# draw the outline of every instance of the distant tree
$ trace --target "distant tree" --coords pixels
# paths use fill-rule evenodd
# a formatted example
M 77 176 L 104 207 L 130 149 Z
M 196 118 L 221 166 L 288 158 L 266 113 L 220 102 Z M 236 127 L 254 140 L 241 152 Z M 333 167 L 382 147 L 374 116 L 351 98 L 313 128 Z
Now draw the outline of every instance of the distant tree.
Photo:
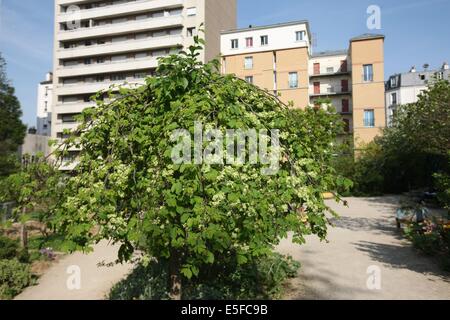
M 29 161 L 17 171 L 0 180 L 0 203 L 5 202 L 10 202 L 14 203 L 14 207 L 12 220 L 15 222 L 22 222 L 22 228 L 21 236 L 22 240 L 22 245 L 26 247 L 27 239 L 26 222 L 30 220 L 41 222 L 43 226 L 40 231 L 47 237 L 47 230 L 49 230 L 51 217 L 62 193 L 64 189 L 64 177 L 57 167 L 45 159 L 42 155 L 38 155 L 34 161 Z
M 6 75 L 6 63 L 0 54 L 0 139 L 0 177 L 4 177 L 17 169 L 17 154 L 18 148 L 23 142 L 26 132 L 26 127 L 21 120 L 22 113 L 19 101 L 15 95 L 15 89 L 10 84 Z
M 361 155 L 353 168 L 354 172 L 352 177 L 355 184 L 356 191 L 369 194 L 386 193 L 398 193 L 420 188 L 435 186 L 439 182 L 439 190 L 447 190 L 445 177 L 449 175 L 450 125 L 450 82 L 445 80 L 431 82 L 427 89 L 419 95 L 417 102 L 400 106 L 394 118 L 393 126 L 385 129 L 383 135 L 367 146 L 366 150 Z
M 400 133 L 405 141 L 413 148 L 422 152 L 444 156 L 447 156 L 448 150 L 450 150 L 450 82 L 445 80 L 435 82 L 425 91 L 420 94 L 417 102 L 407 105 L 401 107 L 394 120 L 394 133 Z

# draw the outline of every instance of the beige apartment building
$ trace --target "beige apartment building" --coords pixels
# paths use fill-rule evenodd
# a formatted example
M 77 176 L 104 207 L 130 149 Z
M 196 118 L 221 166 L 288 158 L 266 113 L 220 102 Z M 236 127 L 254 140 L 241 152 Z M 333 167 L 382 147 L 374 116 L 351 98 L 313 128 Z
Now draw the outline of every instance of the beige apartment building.
M 143 84 L 146 76 L 152 75 L 157 65 L 157 58 L 176 52 L 193 44 L 193 39 L 202 23 L 205 31 L 203 36 L 208 44 L 200 57 L 201 61 L 208 61 L 220 55 L 220 31 L 236 27 L 236 0 L 55 0 L 55 18 L 53 88 L 52 138 L 64 139 L 64 129 L 72 130 L 78 126 L 74 117 L 84 109 L 93 105 L 90 98 L 94 93 L 108 88 L 112 85 L 120 85 L 126 82 L 131 86 Z M 76 157 L 76 150 L 71 156 Z
M 315 105 L 320 98 L 329 98 L 345 121 L 347 134 L 352 134 L 356 146 L 372 141 L 386 125 L 384 94 L 384 36 L 368 34 L 350 39 L 348 49 L 336 51 L 312 52 L 312 38 L 308 21 L 298 21 L 273 25 L 232 30 L 221 33 L 222 73 L 233 74 L 273 93 L 281 95 L 281 100 L 286 103 L 293 102 L 295 107 L 303 108 L 309 105 Z

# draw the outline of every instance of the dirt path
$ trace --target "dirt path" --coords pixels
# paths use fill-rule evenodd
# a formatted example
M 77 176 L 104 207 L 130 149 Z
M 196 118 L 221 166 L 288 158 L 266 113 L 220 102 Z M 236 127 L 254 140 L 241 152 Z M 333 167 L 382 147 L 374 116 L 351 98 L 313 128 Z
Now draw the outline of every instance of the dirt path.
M 284 240 L 279 248 L 280 252 L 290 254 L 303 264 L 298 278 L 294 279 L 290 286 L 286 299 L 450 299 L 450 274 L 441 271 L 437 264 L 429 258 L 422 255 L 412 248 L 410 244 L 402 238 L 395 228 L 395 209 L 398 203 L 398 199 L 394 197 L 359 199 L 349 198 L 349 209 L 329 201 L 329 205 L 341 215 L 341 219 L 335 223 L 336 227 L 331 229 L 329 233 L 329 243 L 322 243 L 313 237 L 309 237 L 305 246 L 292 245 L 290 241 Z M 381 289 L 369 290 L 367 284 L 367 280 L 377 273 L 367 273 L 370 266 L 380 269 Z
M 105 298 L 112 286 L 123 278 L 132 270 L 132 264 L 120 265 L 116 265 L 112 267 L 99 267 L 98 264 L 103 262 L 107 264 L 113 262 L 117 257 L 118 247 L 110 246 L 107 242 L 103 242 L 95 246 L 95 251 L 89 254 L 75 253 L 64 258 L 48 270 L 39 280 L 39 284 L 35 286 L 27 288 L 23 293 L 16 297 L 17 300 L 100 300 Z M 80 290 L 76 289 L 78 280 L 74 277 L 80 271 Z M 70 286 L 73 290 L 70 290 L 67 285 L 68 279 Z

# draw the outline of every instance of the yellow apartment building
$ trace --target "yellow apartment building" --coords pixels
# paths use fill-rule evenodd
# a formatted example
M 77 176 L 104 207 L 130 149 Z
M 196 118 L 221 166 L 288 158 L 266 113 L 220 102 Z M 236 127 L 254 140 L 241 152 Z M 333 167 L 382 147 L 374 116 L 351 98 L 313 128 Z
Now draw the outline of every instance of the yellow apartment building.
M 384 67 L 384 35 L 367 34 L 350 39 L 348 49 L 335 51 L 313 52 L 311 44 L 312 38 L 308 21 L 304 20 L 273 25 L 232 30 L 221 32 L 222 73 L 233 74 L 275 94 L 279 94 L 284 103 L 293 102 L 295 107 L 301 108 L 315 104 L 319 98 L 329 98 L 343 118 L 348 134 L 352 134 L 356 147 L 373 140 L 386 125 L 385 106 Z

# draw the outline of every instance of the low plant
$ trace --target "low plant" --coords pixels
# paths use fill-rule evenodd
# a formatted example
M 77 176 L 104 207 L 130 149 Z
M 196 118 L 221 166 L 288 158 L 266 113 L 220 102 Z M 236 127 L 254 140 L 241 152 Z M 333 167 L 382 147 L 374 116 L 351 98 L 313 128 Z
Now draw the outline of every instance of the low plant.
M 450 271 L 450 229 L 445 226 L 444 224 L 433 221 L 427 221 L 423 223 L 416 223 L 407 228 L 405 231 L 407 238 L 410 239 L 414 246 L 416 248 L 425 254 L 430 256 L 437 257 L 445 271 Z
M 30 258 L 29 254 L 27 249 L 23 248 L 21 249 L 17 240 L 14 240 L 9 238 L 5 236 L 0 236 L 0 260 L 7 260 L 17 258 L 20 262 L 24 263 L 28 263 Z
M 286 257 L 279 254 L 271 254 L 271 255 L 258 258 L 244 265 L 238 264 L 236 256 L 223 257 L 218 261 L 204 269 L 197 279 L 184 283 L 183 299 L 205 300 L 210 299 L 218 300 L 229 299 L 245 300 L 250 299 L 271 299 L 280 298 L 283 292 L 283 286 L 288 278 L 296 277 L 300 264 L 290 257 Z M 170 298 L 168 287 L 169 279 L 166 262 L 152 260 L 147 263 L 141 263 L 136 268 L 126 279 L 114 286 L 109 295 L 109 300 L 158 300 Z
M 33 277 L 29 265 L 24 263 L 19 262 L 19 260 L 15 259 L 9 260 L 0 260 L 0 299 L 11 299 L 15 296 L 19 294 L 23 289 L 27 287 L 33 283 Z

